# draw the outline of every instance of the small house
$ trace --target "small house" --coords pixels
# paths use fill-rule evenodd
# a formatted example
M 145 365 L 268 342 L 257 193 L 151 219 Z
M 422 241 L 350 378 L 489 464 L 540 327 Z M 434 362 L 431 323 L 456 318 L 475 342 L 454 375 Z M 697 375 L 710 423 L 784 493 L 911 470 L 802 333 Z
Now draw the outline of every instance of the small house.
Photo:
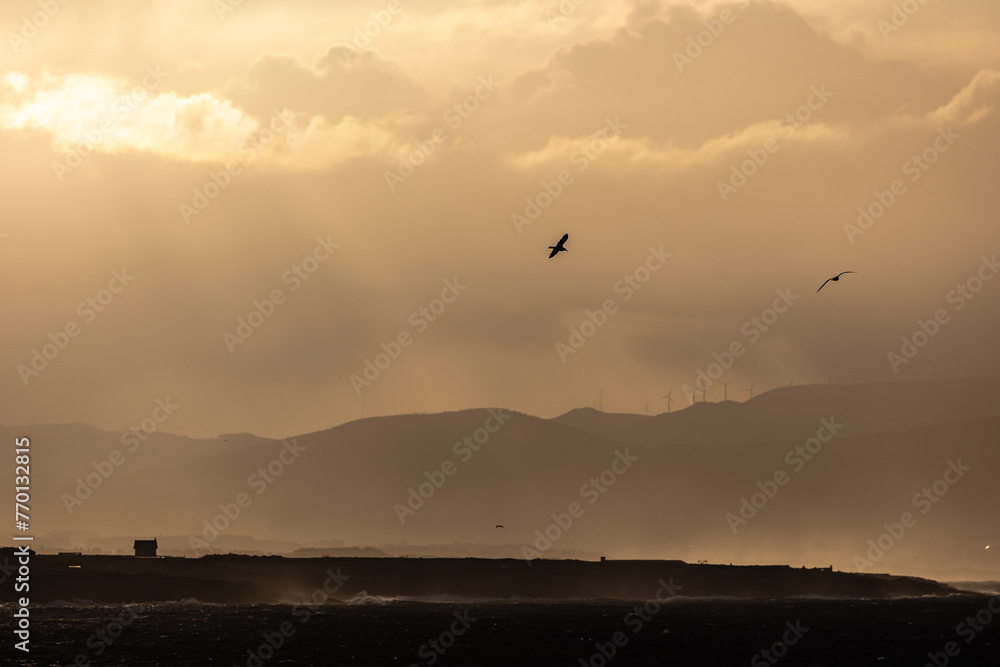
M 157 539 L 152 540 L 135 540 L 134 545 L 135 557 L 157 557 Z

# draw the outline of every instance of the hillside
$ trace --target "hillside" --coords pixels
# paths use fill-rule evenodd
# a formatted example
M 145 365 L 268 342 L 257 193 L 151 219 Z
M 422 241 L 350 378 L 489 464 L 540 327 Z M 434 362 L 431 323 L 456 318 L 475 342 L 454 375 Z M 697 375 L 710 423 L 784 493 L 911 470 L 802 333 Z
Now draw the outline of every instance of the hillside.
M 933 393 L 933 386 L 896 385 L 791 387 L 766 393 L 745 404 L 701 404 L 671 415 L 622 421 L 669 427 L 671 418 L 697 420 L 713 411 L 731 416 L 715 427 L 716 439 L 685 444 L 662 444 L 626 444 L 636 431 L 617 440 L 554 420 L 488 409 L 364 419 L 287 440 L 197 445 L 176 438 L 177 451 L 166 447 L 170 437 L 145 452 L 146 460 L 128 459 L 86 499 L 67 511 L 66 502 L 91 465 L 70 447 L 72 427 L 34 429 L 35 443 L 48 443 L 34 463 L 33 520 L 44 532 L 87 531 L 120 536 L 186 535 L 193 554 L 227 549 L 236 536 L 285 541 L 307 548 L 320 541 L 363 547 L 385 545 L 510 545 L 516 553 L 528 548 L 544 556 L 577 552 L 620 558 L 673 558 L 728 563 L 786 563 L 857 571 L 859 561 L 870 563 L 863 569 L 951 579 L 983 579 L 1000 577 L 999 557 L 1000 524 L 989 509 L 1000 505 L 1000 488 L 994 481 L 1000 466 L 1000 416 L 925 424 L 931 417 L 951 418 L 989 412 L 985 405 L 929 409 L 908 419 L 891 407 Z M 761 424 L 759 434 L 738 445 L 719 442 L 737 432 L 738 421 Z M 44 449 L 68 452 L 54 473 L 41 462 Z M 908 511 L 914 520 L 901 537 L 884 536 Z M 884 423 L 861 408 L 884 405 Z M 621 416 L 596 414 L 592 423 L 615 423 Z M 102 442 L 86 442 L 90 455 Z M 837 414 L 841 406 L 858 421 Z M 881 539 L 887 550 L 870 548 Z
M 674 411 L 653 416 L 603 413 L 590 408 L 573 410 L 553 420 L 595 434 L 631 444 L 654 445 L 692 444 L 699 445 L 725 445 L 809 437 L 819 419 L 835 415 L 844 425 L 842 437 L 892 431 L 902 431 L 922 426 L 988 418 L 1000 415 L 1000 379 L 946 379 L 907 382 L 852 385 L 805 385 L 775 388 L 744 402 L 701 402 L 679 409 L 686 401 L 675 396 Z

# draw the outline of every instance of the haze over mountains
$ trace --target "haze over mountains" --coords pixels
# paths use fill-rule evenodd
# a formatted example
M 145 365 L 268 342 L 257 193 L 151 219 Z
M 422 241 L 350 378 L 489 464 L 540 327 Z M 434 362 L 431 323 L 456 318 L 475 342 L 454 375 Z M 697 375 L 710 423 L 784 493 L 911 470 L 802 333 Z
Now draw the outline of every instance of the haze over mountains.
M 623 442 L 648 445 L 689 444 L 722 445 L 799 438 L 813 430 L 820 417 L 835 415 L 845 424 L 840 437 L 907 429 L 922 426 L 1000 416 L 1000 382 L 993 379 L 972 378 L 854 385 L 821 384 L 781 387 L 762 394 L 746 402 L 695 403 L 685 410 L 675 409 L 688 403 L 682 398 L 676 400 L 674 412 L 653 417 L 628 414 L 606 414 L 587 408 L 575 410 L 559 417 L 555 421 Z M 742 395 L 743 387 L 730 386 L 730 393 Z M 712 387 L 717 395 L 722 386 Z
M 33 522 L 43 550 L 48 538 L 54 549 L 86 548 L 85 535 L 157 537 L 172 550 L 186 543 L 191 554 L 252 548 L 244 536 L 254 536 L 265 551 L 276 550 L 276 539 L 304 547 L 378 547 L 391 554 L 408 549 L 414 554 L 673 558 L 729 563 L 783 563 L 956 579 L 1000 578 L 1000 523 L 993 510 L 1000 505 L 1000 381 L 962 379 L 867 385 L 814 385 L 775 389 L 743 403 L 706 403 L 650 417 L 577 410 L 551 420 L 495 409 L 369 418 L 276 442 L 245 435 L 199 440 L 155 432 L 130 451 L 121 435 L 74 424 L 3 429 L 6 438 L 29 432 L 33 443 Z

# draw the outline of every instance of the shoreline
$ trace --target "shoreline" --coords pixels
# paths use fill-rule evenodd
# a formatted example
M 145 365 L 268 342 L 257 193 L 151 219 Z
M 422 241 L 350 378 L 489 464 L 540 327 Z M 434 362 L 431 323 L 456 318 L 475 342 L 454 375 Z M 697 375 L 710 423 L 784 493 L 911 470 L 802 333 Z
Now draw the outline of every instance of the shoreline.
M 208 555 L 200 558 L 33 554 L 30 598 L 32 603 L 83 600 L 99 603 L 154 602 L 193 600 L 209 603 L 345 602 L 362 594 L 381 598 L 447 596 L 493 599 L 558 600 L 641 600 L 659 597 L 666 585 L 671 595 L 686 598 L 784 599 L 807 597 L 869 599 L 976 594 L 931 580 L 877 573 L 853 573 L 775 565 L 729 565 L 691 564 L 676 560 L 623 560 L 589 561 L 537 559 L 529 562 L 521 559 L 354 557 L 289 558 L 277 556 Z M 15 592 L 6 586 L 0 594 L 0 602 L 15 602 Z

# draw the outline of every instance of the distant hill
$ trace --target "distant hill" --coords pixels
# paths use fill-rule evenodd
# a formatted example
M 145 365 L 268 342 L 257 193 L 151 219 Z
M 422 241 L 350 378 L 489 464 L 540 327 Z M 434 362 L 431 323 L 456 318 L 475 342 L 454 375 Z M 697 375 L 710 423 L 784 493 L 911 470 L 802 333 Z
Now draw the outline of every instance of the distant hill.
M 996 383 L 979 383 L 965 406 L 954 402 L 958 386 L 943 382 L 848 386 L 829 385 L 782 388 L 743 404 L 701 404 L 673 414 L 646 418 L 579 411 L 555 420 L 485 409 L 364 419 L 283 442 L 267 441 L 226 450 L 237 443 L 186 440 L 172 436 L 123 463 L 70 515 L 62 501 L 92 469 L 90 456 L 108 456 L 99 447 L 117 445 L 90 433 L 85 456 L 73 450 L 75 427 L 46 427 L 32 431 L 46 464 L 34 468 L 33 518 L 45 531 L 92 531 L 107 535 L 201 535 L 209 550 L 225 551 L 234 535 L 307 544 L 337 539 L 345 545 L 510 545 L 516 554 L 526 545 L 546 555 L 582 553 L 621 558 L 674 558 L 729 563 L 787 563 L 855 570 L 855 556 L 864 556 L 872 540 L 892 543 L 873 559 L 874 570 L 950 579 L 1000 579 L 1000 545 L 1000 523 L 993 509 L 1000 506 L 1000 402 L 985 404 Z M 830 442 L 806 444 L 830 417 L 843 426 Z M 907 511 L 917 519 L 902 538 L 882 537 Z M 592 430 L 619 422 L 621 433 L 602 434 L 582 428 L 579 416 L 590 420 Z M 680 420 L 691 420 L 683 440 L 672 430 Z M 731 521 L 752 498 L 759 507 L 744 507 L 746 524 Z M 651 444 L 633 444 L 641 426 Z M 217 525 L 223 537 L 213 538 L 205 523 Z M 960 461 L 964 473 L 947 472 Z M 935 500 L 919 499 L 928 488 Z
M 834 416 L 844 425 L 842 437 L 909 429 L 921 426 L 973 420 L 1000 416 L 1000 379 L 945 379 L 922 381 L 852 385 L 823 384 L 782 387 L 761 394 L 745 402 L 702 402 L 654 416 L 604 413 L 588 408 L 574 410 L 553 420 L 601 436 L 632 444 L 653 445 L 722 445 L 804 438 L 810 436 L 820 418 Z
M 13 442 L 14 438 L 29 434 L 32 441 L 32 461 L 36 470 L 35 482 L 66 477 L 85 477 L 108 459 L 113 451 L 120 451 L 125 466 L 132 470 L 155 468 L 189 462 L 205 457 L 253 447 L 270 441 L 258 436 L 242 434 L 209 439 L 192 438 L 156 431 L 150 433 L 100 430 L 84 424 L 48 424 L 25 427 L 0 427 L 0 437 L 5 442 Z M 5 458 L 0 463 L 0 470 L 6 474 L 9 466 L 13 475 L 12 461 Z M 43 472 L 44 477 L 38 477 L 37 472 Z

